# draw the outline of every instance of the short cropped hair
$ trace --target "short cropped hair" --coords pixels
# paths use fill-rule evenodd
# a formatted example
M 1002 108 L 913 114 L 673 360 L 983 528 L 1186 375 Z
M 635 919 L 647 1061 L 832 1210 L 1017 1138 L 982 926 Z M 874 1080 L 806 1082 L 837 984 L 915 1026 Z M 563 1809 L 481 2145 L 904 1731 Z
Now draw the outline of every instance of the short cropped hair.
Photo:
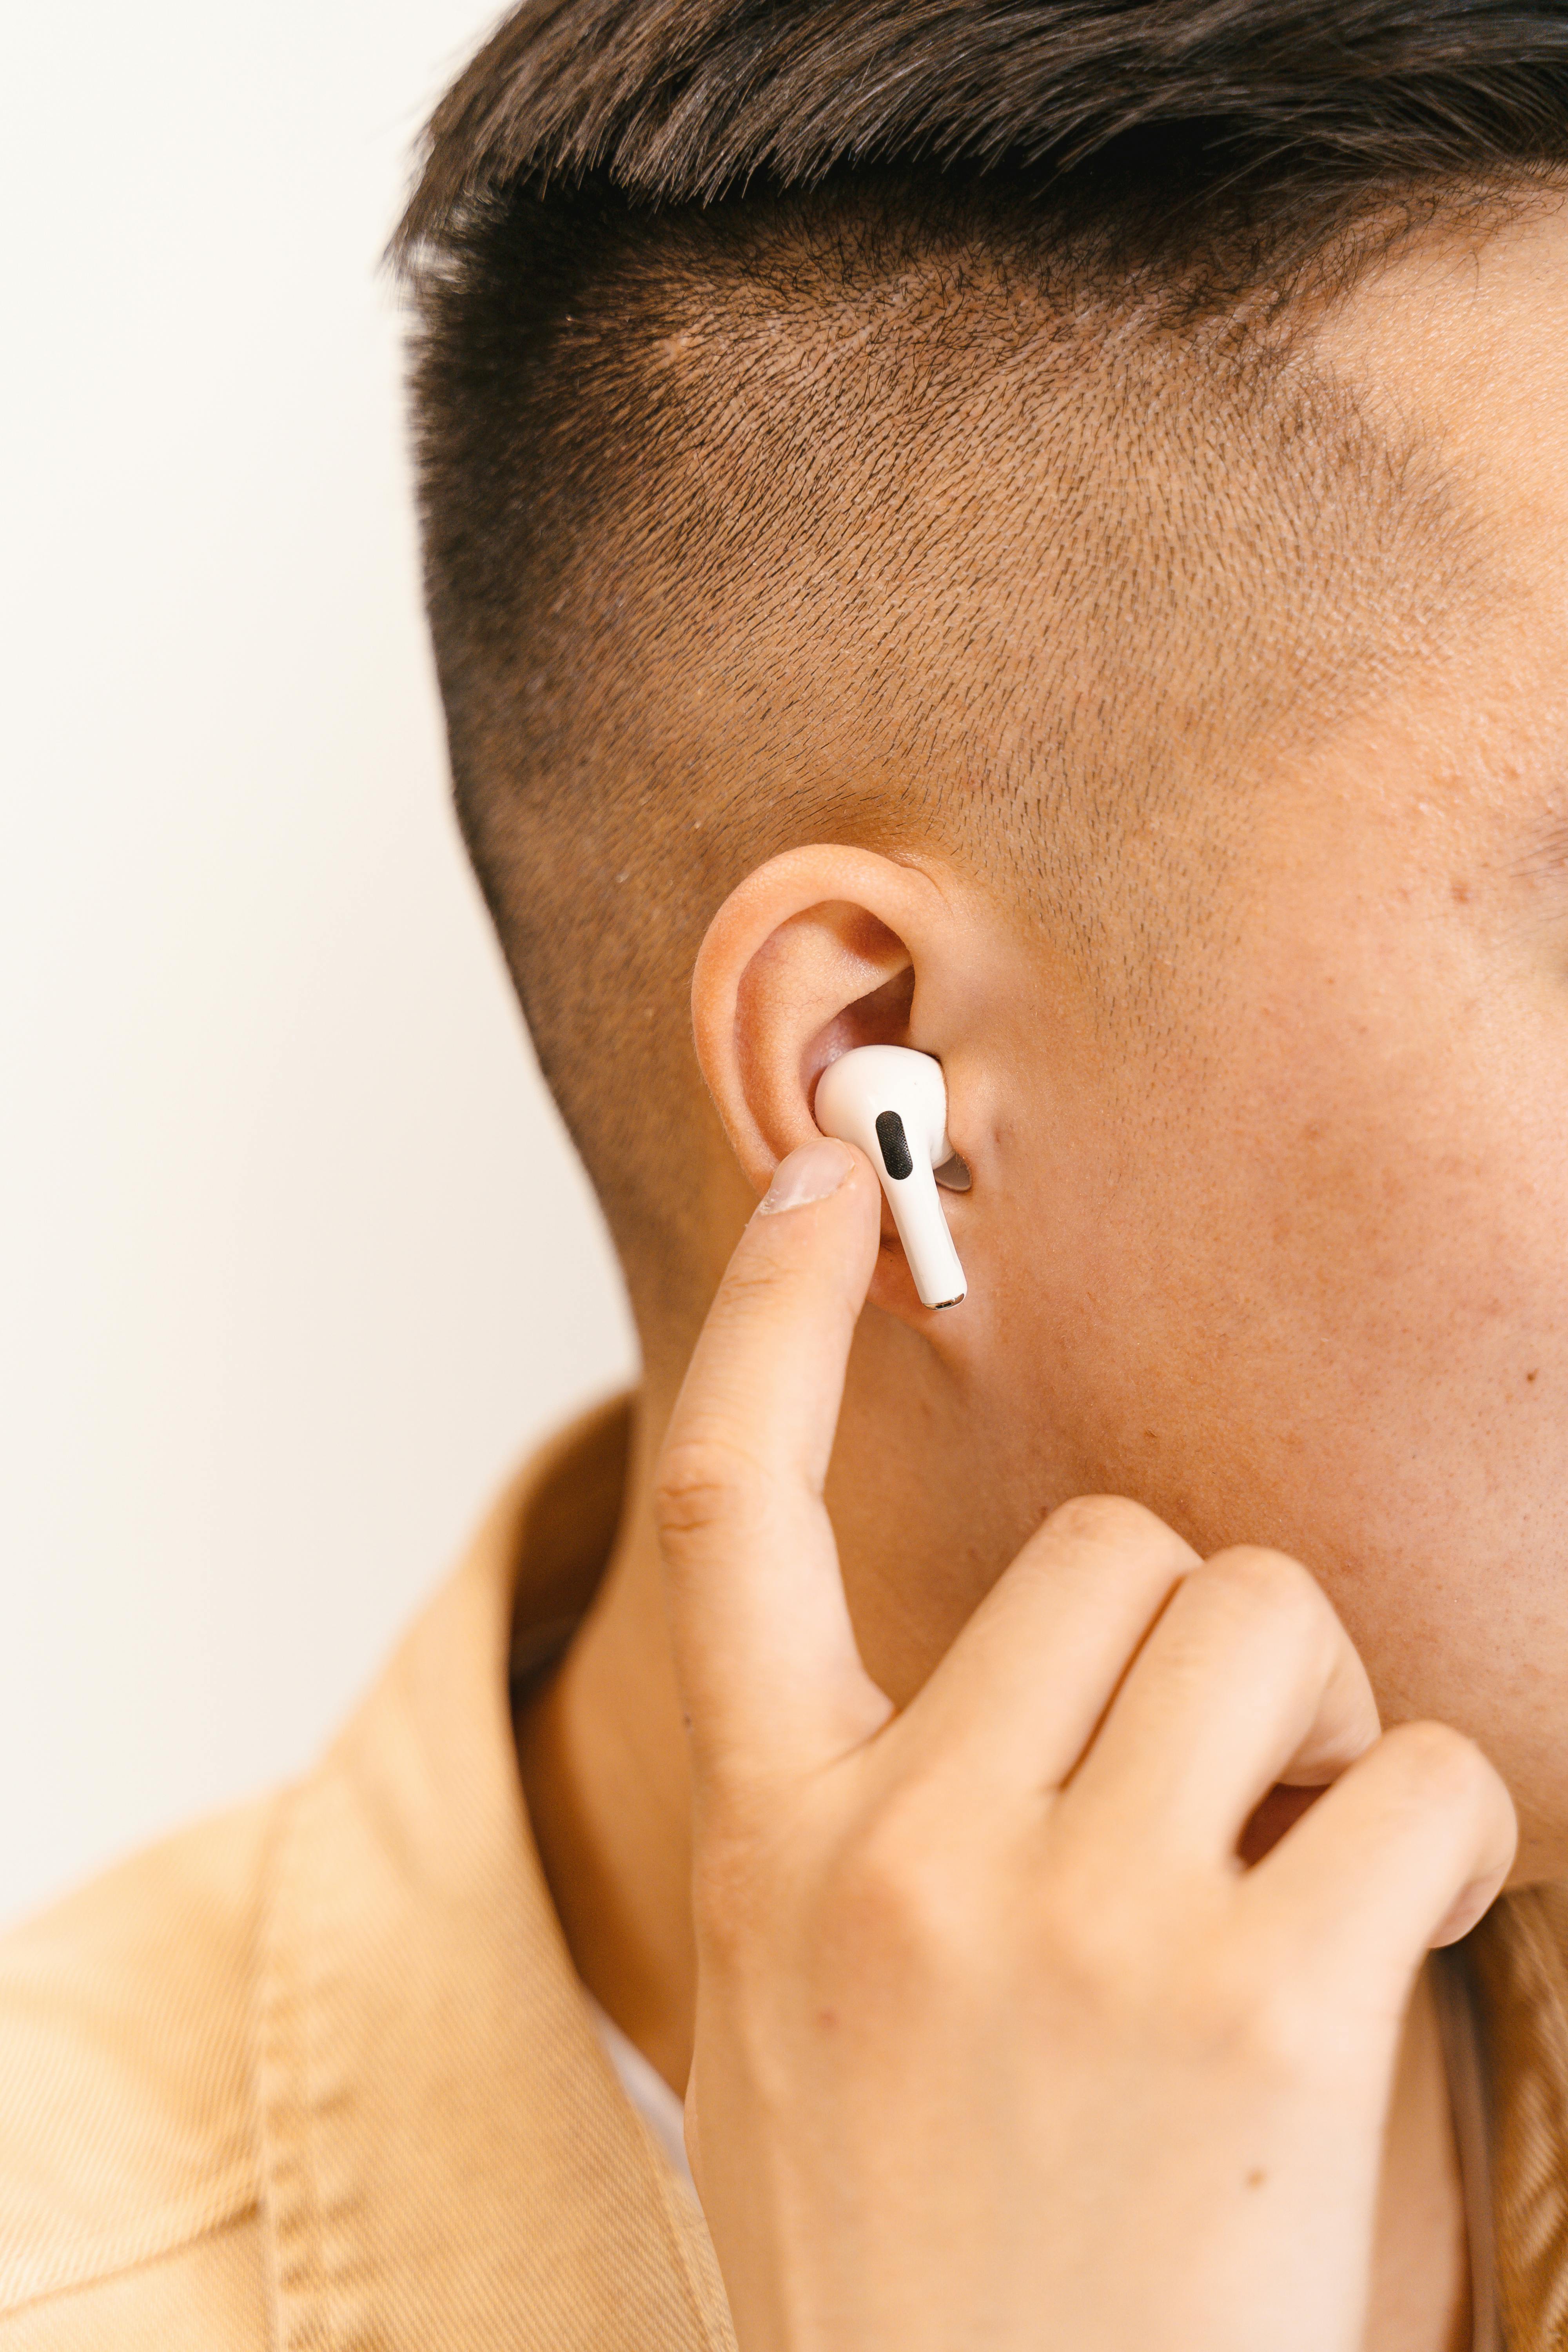
M 1330 680 L 1337 709 L 1434 627 L 1470 562 L 1455 491 L 1418 444 L 1373 429 L 1344 391 L 1291 365 L 1291 324 L 1424 225 L 1480 214 L 1552 176 L 1568 156 L 1568 11 L 1536 0 L 524 0 L 437 107 L 395 251 L 416 307 L 412 386 L 430 617 L 461 824 L 546 1071 L 624 1247 L 676 1288 L 691 1244 L 670 1181 L 693 1112 L 684 985 L 704 923 L 752 860 L 823 836 L 988 856 L 1069 929 L 1092 928 L 1081 880 L 1106 871 L 1130 806 L 1173 795 L 1260 730 L 1303 730 Z M 1034 574 L 1049 593 L 1049 644 L 1025 643 L 1017 583 Z

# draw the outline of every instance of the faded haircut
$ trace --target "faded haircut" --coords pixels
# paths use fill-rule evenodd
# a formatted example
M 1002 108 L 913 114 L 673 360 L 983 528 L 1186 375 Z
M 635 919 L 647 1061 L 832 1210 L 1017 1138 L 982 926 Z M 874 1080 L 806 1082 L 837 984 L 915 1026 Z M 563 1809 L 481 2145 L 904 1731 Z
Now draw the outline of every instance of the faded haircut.
M 1296 328 L 1381 256 L 1432 223 L 1489 218 L 1568 156 L 1568 12 L 1511 0 L 531 0 L 504 20 L 437 109 L 395 252 L 416 300 L 413 391 L 430 616 L 461 825 L 548 1078 L 604 1201 L 641 1304 L 675 1302 L 700 1252 L 680 1171 L 704 1106 L 687 1034 L 686 983 L 702 928 L 758 858 L 812 838 L 929 850 L 978 863 L 1086 950 L 1108 926 L 1108 877 L 1138 887 L 1129 834 L 1205 789 L 1245 788 L 1257 743 L 1298 740 L 1436 642 L 1474 568 L 1462 505 L 1415 434 L 1392 438 L 1300 357 Z

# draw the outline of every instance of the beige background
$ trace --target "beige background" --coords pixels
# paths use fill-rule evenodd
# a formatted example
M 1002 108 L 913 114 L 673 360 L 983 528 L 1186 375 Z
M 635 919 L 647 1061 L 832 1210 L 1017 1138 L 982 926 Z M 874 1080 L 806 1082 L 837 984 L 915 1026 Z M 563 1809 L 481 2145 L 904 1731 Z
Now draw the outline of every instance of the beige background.
M 627 1374 L 632 1343 L 604 1235 L 532 1066 L 446 807 L 442 742 L 421 625 L 400 416 L 400 320 L 378 265 L 418 121 L 489 16 L 447 0 L 287 0 L 259 14 L 183 0 L 47 8 L 35 0 L 7 27 L 6 362 L 0 382 L 5 549 L 0 739 L 6 845 L 0 870 L 0 1920 L 13 1916 L 165 1826 L 289 1771 L 329 1733 L 521 1444 L 565 1408 Z

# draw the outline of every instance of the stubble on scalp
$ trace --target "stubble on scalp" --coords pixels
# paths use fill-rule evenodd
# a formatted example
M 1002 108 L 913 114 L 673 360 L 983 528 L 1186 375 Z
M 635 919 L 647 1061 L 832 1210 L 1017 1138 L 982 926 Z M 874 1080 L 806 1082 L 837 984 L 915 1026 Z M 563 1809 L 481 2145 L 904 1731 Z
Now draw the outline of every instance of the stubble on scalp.
M 501 877 L 501 931 L 541 1055 L 627 1255 L 654 1263 L 675 1293 L 696 1248 L 675 1180 L 703 1106 L 686 1026 L 686 984 L 702 931 L 727 891 L 763 857 L 821 838 L 956 863 L 1096 976 L 1109 1021 L 1155 1015 L 1161 961 L 1210 919 L 1268 775 L 1428 661 L 1470 623 L 1493 569 L 1474 509 L 1424 418 L 1374 421 L 1314 356 L 1311 325 L 1405 237 L 1485 234 L 1497 206 L 1481 199 L 1433 219 L 1372 222 L 1291 283 L 1241 292 L 1115 275 L 956 229 L 917 236 L 896 219 L 798 203 L 751 214 L 738 231 L 676 220 L 567 323 L 552 360 L 582 387 L 542 465 L 528 619 L 474 662 L 475 690 L 449 692 L 457 767 L 483 772 L 484 858 Z M 579 1076 L 584 1037 L 596 1040 L 592 1083 Z

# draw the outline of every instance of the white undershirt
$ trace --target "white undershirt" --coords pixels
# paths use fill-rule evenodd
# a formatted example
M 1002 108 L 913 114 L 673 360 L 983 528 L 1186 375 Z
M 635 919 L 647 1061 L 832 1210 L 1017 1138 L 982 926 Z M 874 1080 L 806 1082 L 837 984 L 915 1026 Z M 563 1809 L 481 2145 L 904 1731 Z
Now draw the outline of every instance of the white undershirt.
M 584 1990 L 591 2022 L 630 2103 L 649 2128 L 677 2177 L 695 2199 L 695 2189 L 685 2146 L 682 2104 L 667 2082 Z

